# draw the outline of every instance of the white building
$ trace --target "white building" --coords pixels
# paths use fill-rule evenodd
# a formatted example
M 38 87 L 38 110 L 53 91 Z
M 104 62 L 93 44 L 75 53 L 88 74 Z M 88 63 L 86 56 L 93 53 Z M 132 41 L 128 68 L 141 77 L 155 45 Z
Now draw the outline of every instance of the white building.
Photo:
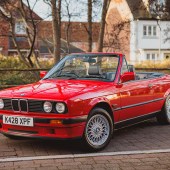
M 109 48 L 109 51 L 119 51 L 123 53 L 127 56 L 128 60 L 134 63 L 148 60 L 159 61 L 170 57 L 170 39 L 168 42 L 167 38 L 170 37 L 170 20 L 159 20 L 155 17 L 152 16 L 149 9 L 148 0 L 112 0 L 109 9 L 107 16 L 108 29 L 111 35 L 113 35 L 114 26 L 124 22 L 126 26 L 119 28 L 122 29 L 119 33 L 120 35 L 118 36 L 121 40 L 119 44 L 119 49 L 114 45 Z M 169 29 L 169 32 L 166 31 Z
M 148 60 L 159 61 L 165 59 L 170 58 L 170 41 L 167 40 L 168 36 L 167 33 L 168 27 L 170 30 L 170 21 L 165 21 L 150 19 L 138 19 L 140 20 L 135 20 L 130 23 L 131 25 L 130 54 L 130 60 L 133 61 L 143 61 Z

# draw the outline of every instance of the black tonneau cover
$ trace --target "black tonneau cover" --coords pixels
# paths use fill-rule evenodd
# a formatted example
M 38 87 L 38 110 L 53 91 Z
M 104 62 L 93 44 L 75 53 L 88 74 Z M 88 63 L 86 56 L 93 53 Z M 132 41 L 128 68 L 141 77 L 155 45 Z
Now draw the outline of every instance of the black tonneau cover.
M 137 72 L 136 74 L 136 78 L 137 80 L 144 79 L 154 78 L 161 77 L 165 75 L 164 73 L 154 72 Z

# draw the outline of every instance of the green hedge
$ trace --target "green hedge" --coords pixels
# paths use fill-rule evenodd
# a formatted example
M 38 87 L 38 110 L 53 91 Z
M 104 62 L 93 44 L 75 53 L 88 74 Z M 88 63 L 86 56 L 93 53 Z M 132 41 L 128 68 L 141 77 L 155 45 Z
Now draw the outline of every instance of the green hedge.
M 34 72 L 30 71 L 26 72 L 20 71 L 0 71 L 0 85 L 1 87 L 5 85 L 19 85 L 32 83 L 37 81 L 38 79 L 39 72 Z M 4 67 L 4 70 L 9 68 L 14 69 L 28 69 L 28 67 L 19 60 L 18 57 L 8 57 L 0 56 L 0 68 L 3 69 Z M 41 61 L 40 63 L 43 67 L 44 68 L 51 68 L 52 66 L 52 62 L 50 61 Z
M 38 81 L 38 78 L 34 74 L 39 75 L 39 72 L 34 72 L 12 71 L 0 71 L 0 88 L 5 85 L 19 85 L 32 83 Z M 14 69 L 28 69 L 28 67 L 19 60 L 18 57 L 5 57 L 0 55 L 0 68 L 3 69 L 11 68 Z M 170 60 L 163 60 L 165 61 L 158 62 L 154 62 L 146 61 L 135 65 L 136 68 L 170 68 Z M 53 64 L 53 61 L 51 60 L 41 60 L 40 63 L 43 68 L 51 68 Z

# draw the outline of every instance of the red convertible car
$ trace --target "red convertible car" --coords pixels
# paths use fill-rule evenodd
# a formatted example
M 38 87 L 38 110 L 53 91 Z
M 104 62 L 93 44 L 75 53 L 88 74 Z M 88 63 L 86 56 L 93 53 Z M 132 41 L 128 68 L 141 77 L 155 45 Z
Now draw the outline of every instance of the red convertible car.
M 170 76 L 160 73 L 135 73 L 133 67 L 128 65 L 124 55 L 117 53 L 84 53 L 82 54 L 72 54 L 65 57 L 48 72 L 41 72 L 41 80 L 36 83 L 12 88 L 0 91 L 0 132 L 10 138 L 28 137 L 35 138 L 45 138 L 66 139 L 79 138 L 83 139 L 84 145 L 93 150 L 100 150 L 107 146 L 111 139 L 114 130 L 154 117 L 157 117 L 158 122 L 162 124 L 170 124 Z

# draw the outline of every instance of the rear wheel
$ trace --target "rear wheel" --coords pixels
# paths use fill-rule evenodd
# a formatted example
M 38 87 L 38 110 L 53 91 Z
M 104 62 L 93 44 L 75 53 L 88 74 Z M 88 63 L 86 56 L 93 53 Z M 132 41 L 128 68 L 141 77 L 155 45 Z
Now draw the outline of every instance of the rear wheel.
M 95 151 L 101 150 L 102 149 L 106 147 L 109 143 L 112 137 L 113 131 L 113 122 L 111 117 L 108 112 L 103 109 L 99 108 L 96 108 L 92 110 L 87 121 L 87 122 L 84 133 L 84 137 L 83 137 L 85 145 L 86 145 L 88 149 Z
M 170 96 L 169 94 L 166 100 L 163 108 L 161 112 L 157 115 L 157 119 L 160 124 L 170 124 Z

